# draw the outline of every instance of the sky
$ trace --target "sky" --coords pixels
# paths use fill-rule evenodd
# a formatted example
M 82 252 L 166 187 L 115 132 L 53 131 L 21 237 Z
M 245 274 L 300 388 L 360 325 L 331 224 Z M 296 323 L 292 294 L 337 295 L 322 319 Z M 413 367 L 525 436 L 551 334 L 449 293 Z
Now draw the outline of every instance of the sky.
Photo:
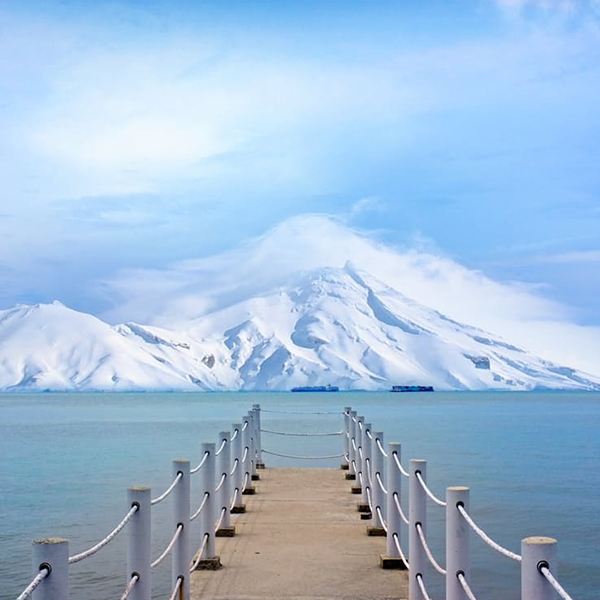
M 121 281 L 130 274 L 222 253 L 299 215 L 321 214 L 393 247 L 435 254 L 491 280 L 525 288 L 559 306 L 574 324 L 600 326 L 600 35 L 600 1 L 507 0 L 368 2 L 146 2 L 0 1 L 0 307 L 58 299 L 76 309 L 106 315 L 115 309 L 116 296 L 107 282 Z

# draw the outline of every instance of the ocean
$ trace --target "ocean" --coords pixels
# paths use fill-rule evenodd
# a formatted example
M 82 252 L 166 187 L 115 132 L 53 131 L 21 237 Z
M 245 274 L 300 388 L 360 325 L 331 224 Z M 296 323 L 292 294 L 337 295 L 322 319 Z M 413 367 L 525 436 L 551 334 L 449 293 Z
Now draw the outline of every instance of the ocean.
M 519 553 L 521 538 L 531 535 L 545 535 L 558 538 L 559 580 L 577 600 L 596 598 L 600 583 L 597 555 L 600 545 L 600 393 L 461 393 L 408 394 L 341 392 L 337 393 L 138 393 L 0 394 L 0 599 L 14 599 L 31 579 L 31 540 L 49 535 L 69 538 L 71 554 L 85 549 L 107 534 L 127 511 L 126 487 L 142 483 L 152 486 L 154 496 L 164 490 L 171 477 L 171 459 L 185 457 L 196 463 L 200 457 L 200 442 L 216 440 L 219 431 L 228 429 L 256 402 L 263 407 L 263 426 L 277 430 L 318 432 L 341 429 L 342 415 L 290 415 L 265 412 L 271 410 L 314 411 L 339 411 L 351 405 L 391 441 L 402 442 L 403 463 L 414 457 L 428 460 L 428 484 L 439 497 L 450 484 L 471 486 L 471 515 L 496 541 Z M 71 599 L 101 600 L 118 597 L 125 586 L 126 532 L 95 556 L 71 568 Z M 497 554 L 473 535 L 472 540 L 472 587 L 478 597 L 490 600 L 519 599 L 519 564 Z M 334 454 L 341 451 L 341 437 L 294 438 L 262 434 L 264 449 L 293 454 Z M 158 555 L 170 537 L 170 506 L 167 500 L 153 509 L 153 556 Z M 443 510 L 430 503 L 428 536 L 433 551 L 443 565 Z M 340 459 L 310 462 L 265 455 L 267 466 L 339 466 Z M 158 567 L 154 580 L 154 598 L 166 598 L 170 587 L 168 559 Z M 441 577 L 433 573 L 430 588 L 433 598 L 443 598 Z M 193 509 L 200 495 L 193 485 Z

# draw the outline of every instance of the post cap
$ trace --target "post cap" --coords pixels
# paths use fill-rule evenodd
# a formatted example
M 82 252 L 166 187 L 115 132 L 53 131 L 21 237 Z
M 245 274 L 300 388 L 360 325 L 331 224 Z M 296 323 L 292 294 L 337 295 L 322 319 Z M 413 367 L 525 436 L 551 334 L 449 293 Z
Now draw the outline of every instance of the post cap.
M 136 492 L 143 492 L 150 491 L 151 488 L 149 486 L 141 485 L 133 485 L 128 488 L 128 490 Z
M 45 538 L 39 539 L 33 541 L 34 544 L 42 544 L 46 545 L 51 544 L 64 544 L 68 543 L 68 540 L 64 538 L 58 537 L 49 537 Z
M 522 539 L 522 544 L 527 545 L 552 545 L 557 544 L 557 540 L 554 538 L 542 536 L 531 536 L 526 538 Z
M 467 492 L 471 489 L 467 486 L 450 486 L 446 488 L 448 492 Z

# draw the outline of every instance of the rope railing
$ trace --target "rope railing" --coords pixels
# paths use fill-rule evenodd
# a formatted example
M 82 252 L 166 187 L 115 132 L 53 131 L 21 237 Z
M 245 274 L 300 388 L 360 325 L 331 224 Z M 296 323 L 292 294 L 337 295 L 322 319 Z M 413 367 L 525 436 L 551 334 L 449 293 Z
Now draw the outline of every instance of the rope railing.
M 230 441 L 232 442 L 236 439 L 240 432 L 239 428 L 236 427 L 233 432 L 232 437 L 231 435 Z
M 190 517 L 190 521 L 194 521 L 201 513 L 210 495 L 210 493 L 209 492 L 205 492 L 203 498 L 199 507 Z
M 380 439 L 378 438 L 376 438 L 376 443 L 377 447 L 383 456 L 386 458 L 388 457 L 388 454 L 383 447 Z
M 120 595 L 120 600 L 126 600 L 128 599 L 136 584 L 139 580 L 139 574 L 133 574 L 127 584 L 121 596 Z
M 299 415 L 341 415 L 345 413 L 338 411 L 285 411 L 279 410 L 265 409 L 261 408 L 261 412 L 276 414 Z
M 408 478 L 410 475 L 408 471 L 403 467 L 400 461 L 396 452 L 393 452 L 392 455 L 395 463 L 402 475 Z
M 404 523 L 408 525 L 409 524 L 409 520 L 406 516 L 402 508 L 398 494 L 394 491 L 393 498 L 394 502 L 397 510 L 400 516 Z
M 194 474 L 197 472 L 203 467 L 207 460 L 210 453 L 209 452 L 205 452 L 199 464 L 194 468 L 190 470 L 190 474 Z
M 114 539 L 126 525 L 138 509 L 138 505 L 133 505 L 116 527 L 104 538 L 96 544 L 83 552 L 68 557 L 68 563 L 73 564 L 81 561 L 95 554 Z
M 446 506 L 446 502 L 440 499 L 436 496 L 433 493 L 430 489 L 426 484 L 422 477 L 421 473 L 416 470 L 415 475 L 420 484 L 427 495 L 434 503 L 440 506 L 444 507 Z
M 223 450 L 228 442 L 228 440 L 227 439 L 223 439 L 218 449 L 216 450 L 215 455 L 216 456 L 220 455 Z
M 384 518 L 380 507 L 376 505 L 376 512 L 379 518 L 381 525 L 387 535 L 388 532 L 388 528 L 387 523 Z
M 162 494 L 155 498 L 151 500 L 151 505 L 155 505 L 161 502 L 168 497 L 183 476 L 183 473 L 179 472 L 176 476 L 173 481 L 166 490 Z
M 418 573 L 416 576 L 416 579 L 418 583 L 421 593 L 424 599 L 425 600 L 432 600 L 425 586 L 424 580 L 422 574 Z
M 469 600 L 477 600 L 468 583 L 463 572 L 459 571 L 456 575 L 458 580 L 468 599 Z
M 176 528 L 175 532 L 173 536 L 164 550 L 151 564 L 151 568 L 154 568 L 160 564 L 166 557 L 169 554 L 183 529 L 183 524 L 179 524 Z
M 398 553 L 406 569 L 409 570 L 409 564 L 401 547 L 399 537 L 398 535 L 394 533 L 392 537 L 394 543 Z
M 522 557 L 497 543 L 478 526 L 462 505 L 458 505 L 457 508 L 460 513 L 471 528 L 484 542 L 499 553 L 516 561 L 521 561 Z
M 202 559 L 205 547 L 206 547 L 209 538 L 209 534 L 204 534 L 202 542 L 196 553 L 196 559 L 192 561 L 189 569 L 190 573 L 194 572 L 200 563 Z
M 555 578 L 546 564 L 539 564 L 538 568 L 540 572 L 563 600 L 573 600 L 573 599 Z
M 376 479 L 379 486 L 384 494 L 387 495 L 388 493 L 388 491 L 383 482 L 381 478 L 381 476 L 379 472 L 377 472 L 376 475 Z
M 179 595 L 180 589 L 183 583 L 183 579 L 180 577 L 178 577 L 175 585 L 169 597 L 169 600 L 176 600 Z
M 233 494 L 232 493 L 232 497 L 230 500 L 229 510 L 231 511 L 235 505 L 236 503 L 239 492 L 239 488 L 236 487 Z
M 332 436 L 339 436 L 344 434 L 344 431 L 328 432 L 285 432 L 267 429 L 263 428 L 259 431 L 271 434 L 284 436 L 303 437 L 309 437 Z
M 227 511 L 227 507 L 223 507 L 220 512 L 220 515 L 218 519 L 215 524 L 214 529 L 215 531 L 219 529 L 220 528 L 224 518 Z
M 215 489 L 215 492 L 217 492 L 221 489 L 227 478 L 227 473 L 222 473 L 220 480 Z
M 46 567 L 42 567 L 25 589 L 21 593 L 16 600 L 25 600 L 31 597 L 33 593 L 42 582 L 50 573 L 50 569 Z
M 229 474 L 232 476 L 234 475 L 239 465 L 239 461 L 240 462 L 238 458 L 236 458 L 235 457 L 233 466 Z
M 427 543 L 423 529 L 421 523 L 416 523 L 416 527 L 419 538 L 423 548 L 426 554 L 428 559 L 435 570 L 442 575 L 446 575 L 446 569 L 440 566 L 433 555 Z
M 280 457 L 303 460 L 323 460 L 327 459 L 340 458 L 344 456 L 343 454 L 319 455 L 315 456 L 297 455 L 293 455 L 275 452 L 267 450 L 263 448 L 262 451 L 267 454 Z

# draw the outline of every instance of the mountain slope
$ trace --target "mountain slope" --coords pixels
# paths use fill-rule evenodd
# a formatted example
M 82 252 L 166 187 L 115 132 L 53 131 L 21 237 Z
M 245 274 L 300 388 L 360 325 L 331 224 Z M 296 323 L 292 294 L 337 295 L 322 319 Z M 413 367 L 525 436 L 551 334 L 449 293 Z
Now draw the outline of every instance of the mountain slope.
M 296 385 L 332 383 L 346 389 L 387 389 L 393 384 L 426 384 L 441 389 L 524 389 L 543 388 L 600 389 L 600 378 L 546 361 L 480 329 L 453 321 L 439 312 L 419 304 L 366 273 L 347 266 L 343 268 L 322 268 L 294 276 L 287 284 L 244 299 L 235 298 L 230 304 L 190 321 L 177 331 L 133 323 L 111 326 L 92 316 L 74 311 L 60 304 L 23 306 L 0 312 L 0 389 L 80 389 L 185 389 L 287 389 Z

